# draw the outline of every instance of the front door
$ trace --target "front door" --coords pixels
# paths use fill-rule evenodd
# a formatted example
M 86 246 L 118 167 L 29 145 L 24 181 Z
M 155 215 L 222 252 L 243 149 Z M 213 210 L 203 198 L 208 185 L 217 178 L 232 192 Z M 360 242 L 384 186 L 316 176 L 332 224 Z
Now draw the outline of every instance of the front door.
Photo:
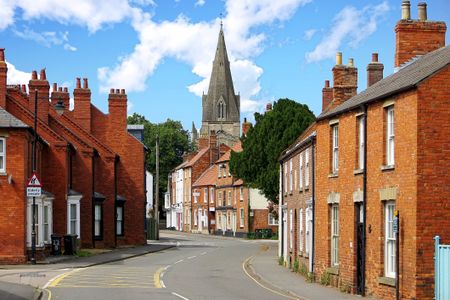
M 364 245 L 363 241 L 364 237 L 364 230 L 363 215 L 364 217 L 363 203 L 357 203 L 355 207 L 356 233 L 357 249 L 357 268 L 356 272 L 357 272 L 356 276 L 357 294 L 363 295 L 364 291 L 365 282 L 364 273 Z

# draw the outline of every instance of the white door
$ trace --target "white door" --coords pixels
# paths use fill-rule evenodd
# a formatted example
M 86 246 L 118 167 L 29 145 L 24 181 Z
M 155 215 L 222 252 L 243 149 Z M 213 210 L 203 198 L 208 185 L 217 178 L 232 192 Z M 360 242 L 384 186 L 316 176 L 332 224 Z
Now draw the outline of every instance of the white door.
M 198 220 L 198 230 L 201 231 L 202 231 L 203 227 L 203 213 L 202 209 L 199 209 L 198 212 L 198 216 L 197 214 Z
M 283 224 L 283 257 L 286 262 L 287 257 L 287 253 L 288 249 L 287 244 L 288 229 L 287 224 L 287 210 L 285 209 L 283 209 L 283 214 L 282 218 Z

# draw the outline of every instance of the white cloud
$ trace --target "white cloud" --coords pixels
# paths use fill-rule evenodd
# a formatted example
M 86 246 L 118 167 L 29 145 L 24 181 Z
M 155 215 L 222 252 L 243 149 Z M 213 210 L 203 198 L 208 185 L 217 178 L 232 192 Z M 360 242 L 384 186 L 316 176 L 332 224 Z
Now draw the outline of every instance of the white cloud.
M 26 28 L 22 31 L 15 29 L 12 30 L 15 35 L 23 39 L 28 40 L 34 41 L 46 47 L 58 46 L 62 45 L 65 50 L 71 51 L 75 51 L 78 49 L 68 43 L 68 38 L 69 32 L 53 32 L 49 31 L 45 32 L 37 32 L 28 28 Z
M 383 19 L 386 12 L 390 9 L 387 0 L 377 5 L 370 5 L 365 7 L 361 10 L 357 10 L 355 7 L 349 6 L 344 8 L 335 16 L 330 30 L 322 39 L 313 51 L 306 53 L 306 58 L 307 62 L 315 62 L 334 57 L 335 54 L 342 45 L 343 43 L 347 43 L 350 47 L 356 47 L 365 39 L 376 31 L 378 22 Z
M 196 8 L 198 6 L 203 6 L 205 4 L 205 0 L 197 0 L 195 3 Z
M 304 39 L 308 41 L 309 40 L 311 40 L 313 36 L 317 33 L 317 29 L 309 29 L 304 32 Z
M 7 78 L 7 84 L 28 84 L 28 83 L 31 78 L 31 73 L 24 72 L 16 69 L 16 67 L 12 64 L 6 61 L 8 69 Z
M 71 52 L 77 51 L 77 48 L 67 43 L 65 44 L 64 44 L 63 48 L 68 51 L 73 51 Z

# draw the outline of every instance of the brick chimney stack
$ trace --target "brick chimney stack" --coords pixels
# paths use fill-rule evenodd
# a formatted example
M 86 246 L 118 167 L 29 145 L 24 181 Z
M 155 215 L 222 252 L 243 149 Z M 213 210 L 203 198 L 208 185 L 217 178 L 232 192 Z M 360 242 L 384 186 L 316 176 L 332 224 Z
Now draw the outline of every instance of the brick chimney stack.
M 219 152 L 217 135 L 213 129 L 210 133 L 209 138 L 209 146 L 210 160 L 210 164 L 216 163 L 214 162 L 217 161 L 219 157 Z
M 70 96 L 67 87 L 64 87 L 64 91 L 62 87 L 58 87 L 57 83 L 53 83 L 53 86 L 51 96 L 51 102 L 54 107 L 60 100 L 63 103 L 65 110 L 69 110 Z
M 418 55 L 423 55 L 430 52 L 445 46 L 445 42 L 446 26 L 445 22 L 431 21 L 427 20 L 427 4 L 422 2 L 418 4 L 418 20 L 412 20 L 410 16 L 410 1 L 403 0 L 402 3 L 402 19 L 398 21 L 395 27 L 396 39 L 395 66 L 397 69 L 402 65 Z
M 368 64 L 367 69 L 367 87 L 369 87 L 375 83 L 383 79 L 383 74 L 384 66 L 383 64 L 378 62 L 378 53 L 373 53 L 372 55 L 372 59 L 371 63 Z
M 325 80 L 325 84 L 323 89 L 322 90 L 322 111 L 323 111 L 327 110 L 329 106 L 333 99 L 333 89 L 334 88 L 330 87 L 330 82 L 329 80 Z
M 357 91 L 357 78 L 358 74 L 357 69 L 354 65 L 354 62 L 352 58 L 349 59 L 348 65 L 342 65 L 342 53 L 338 52 L 336 56 L 336 65 L 332 68 L 333 76 L 333 98 L 331 108 L 333 108 L 341 104 L 352 97 L 356 95 Z
M 32 70 L 32 77 L 29 83 L 29 109 L 34 113 L 35 105 L 35 90 L 39 91 L 38 92 L 38 117 L 48 125 L 49 99 L 49 93 L 50 87 L 49 83 L 46 78 L 46 70 L 42 69 L 40 72 L 40 76 L 38 80 L 37 76 L 37 72 Z
M 111 89 L 108 98 L 108 107 L 109 117 L 108 115 L 109 123 L 109 132 L 111 140 L 114 136 L 118 136 L 127 134 L 127 96 L 124 89 L 120 90 L 121 89 Z M 118 138 L 117 141 L 123 141 L 126 139 Z M 119 145 L 122 146 L 127 146 L 125 145 Z
M 247 134 L 252 125 L 249 121 L 248 123 L 246 118 L 244 118 L 244 121 L 242 125 L 242 134 L 244 137 L 248 135 Z
M 5 57 L 4 50 L 6 49 L 0 48 L 0 107 L 5 108 L 6 108 L 6 100 L 7 80 L 7 66 L 5 61 Z
M 81 85 L 81 79 L 76 77 L 76 86 L 74 90 L 74 114 L 75 118 L 80 125 L 89 132 L 91 131 L 91 92 L 88 86 L 87 82 L 87 78 L 84 78 L 83 81 L 84 83 L 82 88 Z

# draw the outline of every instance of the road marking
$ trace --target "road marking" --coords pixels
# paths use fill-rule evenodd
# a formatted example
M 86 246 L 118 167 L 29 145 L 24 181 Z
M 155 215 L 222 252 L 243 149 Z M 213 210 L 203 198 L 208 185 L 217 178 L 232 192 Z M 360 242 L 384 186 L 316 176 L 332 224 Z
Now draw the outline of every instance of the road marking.
M 192 259 L 198 257 L 196 256 L 192 256 L 188 257 L 188 259 Z
M 173 295 L 178 297 L 184 300 L 189 300 L 189 299 L 174 292 L 172 292 Z
M 66 277 L 72 274 L 81 270 L 82 269 L 73 269 L 73 270 L 59 275 L 55 277 L 47 283 L 44 287 L 44 288 L 49 287 L 55 287 Z
M 173 264 L 177 264 L 180 263 L 184 261 L 184 259 L 180 259 L 182 260 L 179 260 Z
M 42 290 L 47 292 L 48 296 L 47 300 L 51 300 L 52 296 L 52 295 L 51 291 L 45 288 L 42 288 L 44 289 Z
M 166 271 L 166 269 L 162 267 L 160 268 L 155 272 L 154 277 L 154 284 L 156 288 L 163 288 L 163 285 L 161 283 L 161 274 L 165 269 Z M 164 287 L 165 289 L 165 286 Z
M 270 288 L 264 285 L 257 280 L 248 273 L 246 269 L 246 265 L 248 264 L 250 260 L 254 258 L 254 256 L 250 256 L 243 262 L 242 267 L 246 275 L 250 278 L 256 283 L 263 288 L 271 292 L 286 298 L 288 299 L 297 300 L 302 298 L 298 298 L 286 295 Z
M 207 252 L 203 252 L 199 255 L 203 255 L 207 254 Z

